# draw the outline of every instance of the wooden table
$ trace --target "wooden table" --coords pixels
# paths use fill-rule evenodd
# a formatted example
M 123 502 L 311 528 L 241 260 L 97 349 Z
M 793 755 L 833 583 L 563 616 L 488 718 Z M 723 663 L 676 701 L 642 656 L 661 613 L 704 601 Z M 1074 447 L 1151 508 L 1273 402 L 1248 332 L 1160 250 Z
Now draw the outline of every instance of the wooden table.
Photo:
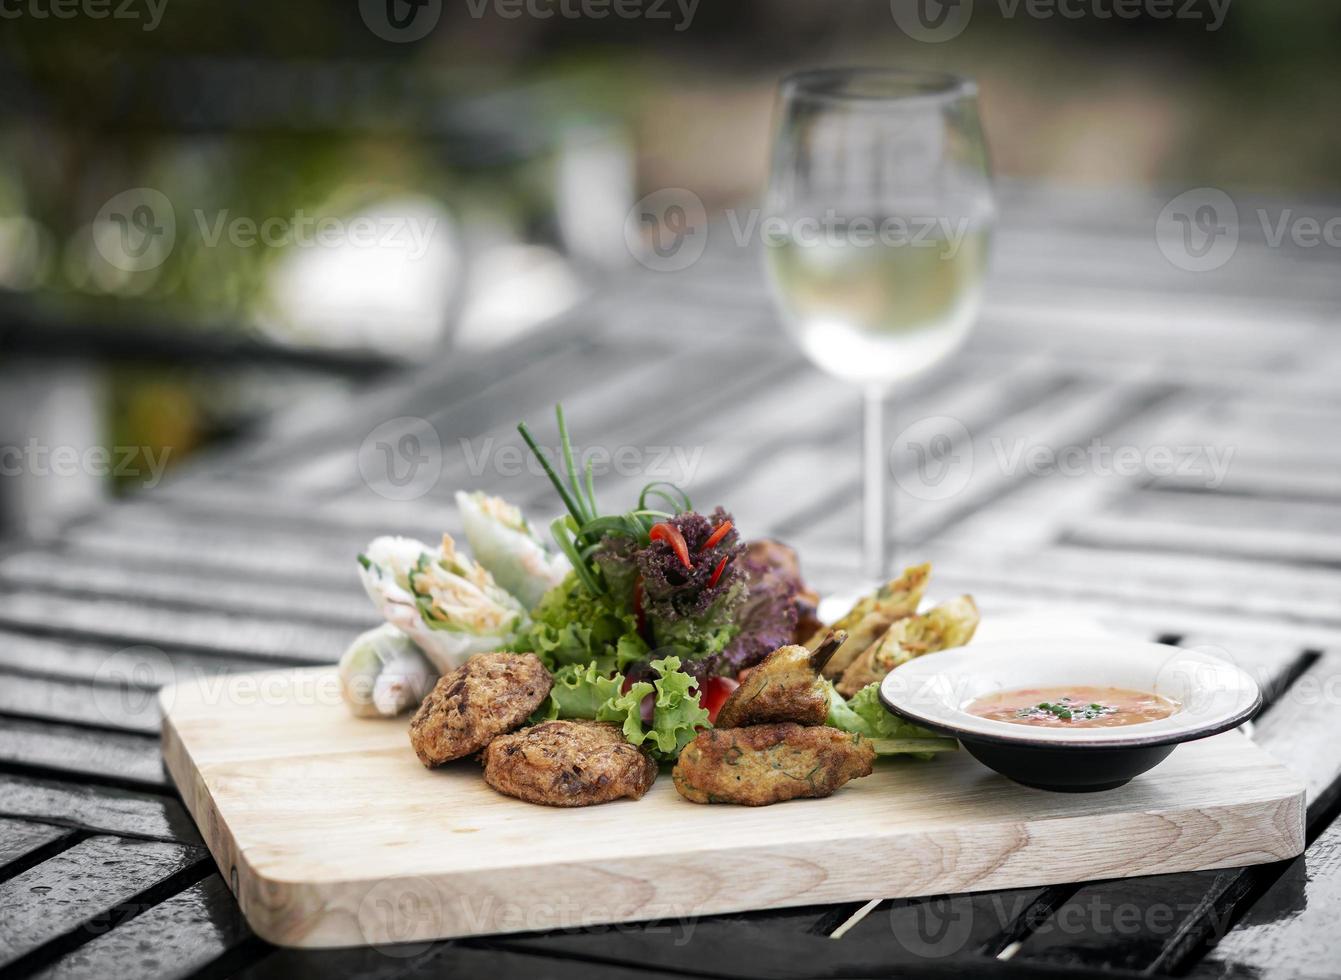
M 919 420 L 946 433 L 957 492 L 935 500 L 909 452 L 894 452 L 902 556 L 935 561 L 937 594 L 971 590 L 988 616 L 1028 609 L 1087 615 L 1122 635 L 1217 647 L 1262 679 L 1271 697 L 1254 737 L 1307 780 L 1309 850 L 1283 865 L 874 904 L 834 906 L 388 949 L 303 953 L 271 948 L 250 934 L 160 765 L 155 687 L 191 675 L 330 661 L 373 616 L 354 579 L 352 555 L 374 534 L 455 531 L 453 489 L 484 487 L 546 514 L 554 509 L 544 480 L 519 468 L 517 419 L 548 433 L 550 405 L 562 398 L 580 445 L 606 447 L 624 467 L 601 480 L 600 496 L 613 506 L 676 459 L 697 503 L 728 505 L 749 535 L 777 534 L 800 547 L 808 576 L 825 590 L 850 585 L 858 538 L 858 398 L 808 367 L 777 330 L 754 255 L 717 228 L 702 260 L 682 273 L 629 272 L 534 340 L 483 354 L 456 354 L 335 403 L 302 405 L 244 444 L 199 460 L 161 487 L 70 525 L 57 540 L 9 547 L 0 563 L 0 963 L 19 976 L 373 977 L 446 975 L 762 977 L 1061 974 L 1092 971 L 1207 977 L 1335 976 L 1341 951 L 1333 914 L 1341 894 L 1341 713 L 1341 391 L 1341 277 L 1334 247 L 1269 246 L 1256 212 L 1336 215 L 1304 202 L 1239 201 L 1241 236 L 1235 257 L 1217 271 L 1189 273 L 1164 260 L 1153 237 L 1160 198 L 1008 186 L 987 309 L 969 347 L 942 371 L 899 392 L 890 431 Z M 1206 447 L 1233 456 L 1221 480 L 1205 469 Z M 391 446 L 397 474 L 377 473 L 378 442 Z M 1119 448 L 1136 471 L 1112 472 Z M 1204 472 L 1185 468 L 1196 447 Z

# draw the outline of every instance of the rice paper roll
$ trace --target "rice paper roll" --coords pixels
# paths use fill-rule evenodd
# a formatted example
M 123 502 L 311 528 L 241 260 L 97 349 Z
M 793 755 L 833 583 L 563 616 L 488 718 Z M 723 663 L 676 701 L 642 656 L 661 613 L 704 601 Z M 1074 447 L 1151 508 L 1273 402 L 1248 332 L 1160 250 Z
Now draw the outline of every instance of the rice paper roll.
M 518 600 L 496 583 L 489 571 L 458 551 L 450 535 L 444 535 L 441 547 L 434 550 L 416 539 L 383 536 L 374 540 L 359 558 L 363 586 L 385 620 L 411 638 L 440 673 L 454 670 L 476 653 L 505 649 L 527 623 L 526 611 Z
M 360 717 L 391 717 L 418 706 L 436 682 L 438 674 L 425 656 L 408 636 L 388 623 L 360 634 L 341 657 L 338 670 L 342 696 L 351 713 Z
M 550 551 L 529 526 L 520 509 L 499 498 L 479 492 L 469 493 L 458 491 L 455 498 L 463 520 L 466 537 L 474 558 L 492 574 L 496 582 L 519 600 L 527 610 L 534 609 L 546 592 L 561 583 L 572 567 L 562 553 Z

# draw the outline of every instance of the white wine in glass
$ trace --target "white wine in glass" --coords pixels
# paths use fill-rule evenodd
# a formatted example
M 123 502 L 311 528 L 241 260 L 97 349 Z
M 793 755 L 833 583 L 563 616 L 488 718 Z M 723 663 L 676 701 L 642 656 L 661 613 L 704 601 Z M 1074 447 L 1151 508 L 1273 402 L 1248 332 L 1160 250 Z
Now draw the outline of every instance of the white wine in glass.
M 962 344 L 977 317 L 994 214 L 986 151 L 977 115 L 975 86 L 959 76 L 878 69 L 808 71 L 789 76 L 781 86 L 765 225 L 765 253 L 769 275 L 784 324 L 809 359 L 830 374 L 862 385 L 865 391 L 863 546 L 865 574 L 882 578 L 887 572 L 888 545 L 883 416 L 889 388 L 942 362 Z

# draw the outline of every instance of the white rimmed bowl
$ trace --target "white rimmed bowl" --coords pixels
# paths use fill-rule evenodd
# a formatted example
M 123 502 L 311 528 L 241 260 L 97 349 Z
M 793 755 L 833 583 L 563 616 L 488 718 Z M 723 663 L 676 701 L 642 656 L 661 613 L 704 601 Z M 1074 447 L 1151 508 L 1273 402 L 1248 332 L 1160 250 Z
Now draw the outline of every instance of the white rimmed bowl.
M 1263 702 L 1257 683 L 1241 669 L 1208 653 L 1159 644 L 1080 636 L 1073 638 L 1054 637 L 974 644 L 912 660 L 887 675 L 880 687 L 881 700 L 891 712 L 930 729 L 953 736 L 979 761 L 1016 782 L 1046 790 L 1079 792 L 1112 789 L 1157 765 L 1180 743 L 1208 737 L 1237 727 L 1256 713 Z M 1153 693 L 1176 701 L 1180 708 L 1166 718 L 1126 726 L 1057 728 L 1026 725 L 977 717 L 963 710 L 973 699 L 1027 687 L 1111 686 Z

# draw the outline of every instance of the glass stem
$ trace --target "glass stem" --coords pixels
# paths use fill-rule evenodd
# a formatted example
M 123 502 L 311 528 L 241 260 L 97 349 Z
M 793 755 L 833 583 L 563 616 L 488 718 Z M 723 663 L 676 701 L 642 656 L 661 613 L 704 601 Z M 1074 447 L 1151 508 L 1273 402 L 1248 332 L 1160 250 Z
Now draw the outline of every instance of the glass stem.
M 887 391 L 883 386 L 871 385 L 864 390 L 863 483 L 863 572 L 867 577 L 883 582 L 887 574 L 888 554 L 888 516 L 884 421 Z

